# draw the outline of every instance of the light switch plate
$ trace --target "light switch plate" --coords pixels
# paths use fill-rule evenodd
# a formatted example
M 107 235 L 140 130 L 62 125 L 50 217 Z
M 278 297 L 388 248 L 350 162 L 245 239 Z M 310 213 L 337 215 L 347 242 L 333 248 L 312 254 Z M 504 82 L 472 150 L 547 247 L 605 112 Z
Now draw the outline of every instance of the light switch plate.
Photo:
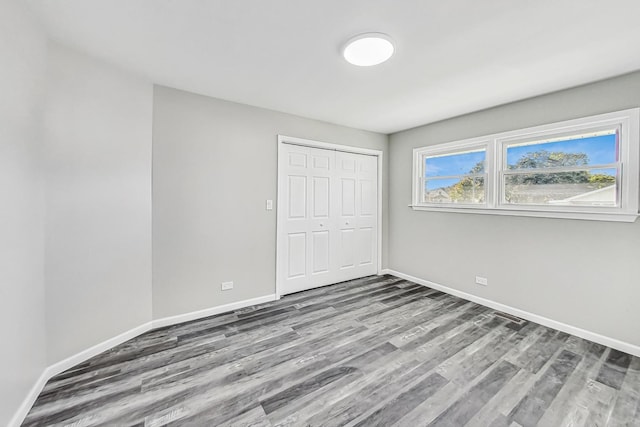
M 273 210 L 273 200 L 266 200 L 266 210 Z

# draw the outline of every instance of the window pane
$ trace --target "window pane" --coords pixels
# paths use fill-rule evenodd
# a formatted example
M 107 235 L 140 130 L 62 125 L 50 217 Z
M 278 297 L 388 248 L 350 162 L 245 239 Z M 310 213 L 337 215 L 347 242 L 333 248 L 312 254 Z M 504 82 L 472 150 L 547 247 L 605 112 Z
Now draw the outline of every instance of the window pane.
M 551 168 L 556 167 L 603 165 L 618 162 L 618 139 L 616 130 L 603 132 L 577 135 L 568 137 L 511 145 L 507 146 L 507 169 Z
M 445 179 L 430 179 L 426 180 L 425 185 L 424 202 L 429 203 L 449 203 L 472 204 L 483 204 L 485 199 L 484 177 L 461 177 L 463 178 Z
M 484 165 L 486 154 L 486 150 L 477 150 L 458 153 L 439 156 L 433 156 L 425 157 L 425 177 L 428 178 L 442 176 L 454 176 L 467 174 L 484 173 Z
M 616 206 L 617 196 L 616 169 L 591 169 L 593 170 L 547 173 L 517 174 L 505 176 L 505 201 L 510 204 L 531 204 L 559 206 Z

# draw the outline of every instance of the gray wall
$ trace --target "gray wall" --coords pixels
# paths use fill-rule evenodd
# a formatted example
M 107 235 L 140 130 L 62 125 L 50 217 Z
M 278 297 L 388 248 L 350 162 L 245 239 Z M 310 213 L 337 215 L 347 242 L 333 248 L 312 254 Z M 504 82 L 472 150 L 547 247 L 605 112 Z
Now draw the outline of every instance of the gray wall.
M 265 211 L 265 199 L 276 199 L 277 169 L 277 135 L 281 134 L 341 144 L 384 150 L 387 162 L 388 137 L 384 135 L 357 130 L 156 86 L 154 91 L 153 214 L 153 316 L 157 318 L 184 313 L 271 294 L 275 287 L 276 211 Z M 220 292 L 221 281 L 235 281 L 235 290 Z M 385 162 L 383 191 L 385 199 L 388 192 L 387 167 Z M 385 221 L 383 232 L 386 240 L 387 225 Z
M 633 223 L 620 223 L 414 211 L 407 206 L 411 201 L 411 166 L 413 148 L 606 112 L 640 106 L 640 72 L 436 123 L 390 135 L 390 209 L 389 268 L 537 314 L 558 321 L 640 346 L 640 311 L 638 307 L 640 288 L 638 265 L 640 258 L 640 221 Z M 475 274 L 487 277 L 490 285 L 486 288 L 474 284 Z
M 47 342 L 49 365 L 151 320 L 151 171 L 152 87 L 151 83 L 104 63 L 52 43 L 49 48 L 47 102 L 45 120 L 46 146 L 46 234 L 45 257 Z
M 0 246 L 0 325 L 3 325 L 0 358 L 0 425 L 6 425 L 45 367 L 43 257 L 43 198 L 41 165 L 42 131 L 41 127 L 45 81 L 46 40 L 27 12 L 23 3 L 17 0 L 0 2 Z

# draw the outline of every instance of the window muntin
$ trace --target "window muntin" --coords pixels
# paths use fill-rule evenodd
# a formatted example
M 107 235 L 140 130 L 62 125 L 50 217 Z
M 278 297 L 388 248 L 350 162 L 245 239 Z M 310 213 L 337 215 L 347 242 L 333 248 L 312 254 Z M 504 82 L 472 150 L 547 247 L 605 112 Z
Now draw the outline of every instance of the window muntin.
M 486 199 L 485 176 L 486 147 L 477 148 L 435 154 L 424 154 L 422 158 L 423 170 L 421 198 L 422 203 L 435 204 L 484 205 Z
M 414 149 L 412 208 L 418 210 L 454 212 L 633 222 L 639 216 L 640 168 L 640 108 L 615 112 L 447 143 Z M 448 156 L 481 152 L 486 156 L 482 173 L 475 174 L 464 164 L 448 171 L 439 164 Z M 450 194 L 455 185 L 466 190 L 456 194 L 457 200 L 453 200 Z M 533 162 L 537 151 L 546 151 Z M 485 199 L 477 197 L 480 192 Z
M 523 142 L 514 142 L 504 143 L 503 170 L 501 175 L 502 193 L 501 204 L 518 205 L 551 205 L 560 208 L 570 206 L 617 207 L 620 199 L 619 188 L 621 165 L 619 155 L 619 128 L 615 127 L 610 129 L 586 132 L 582 131 L 563 136 Z

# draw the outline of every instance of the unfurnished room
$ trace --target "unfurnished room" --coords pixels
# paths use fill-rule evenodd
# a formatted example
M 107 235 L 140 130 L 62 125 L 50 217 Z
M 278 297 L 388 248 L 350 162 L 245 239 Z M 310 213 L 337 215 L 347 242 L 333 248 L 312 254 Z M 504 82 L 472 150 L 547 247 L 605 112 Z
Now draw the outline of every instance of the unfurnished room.
M 0 0 L 0 322 L 3 334 L 0 356 L 0 425 L 14 427 L 162 426 L 305 427 L 315 426 L 640 427 L 640 2 L 633 0 Z

